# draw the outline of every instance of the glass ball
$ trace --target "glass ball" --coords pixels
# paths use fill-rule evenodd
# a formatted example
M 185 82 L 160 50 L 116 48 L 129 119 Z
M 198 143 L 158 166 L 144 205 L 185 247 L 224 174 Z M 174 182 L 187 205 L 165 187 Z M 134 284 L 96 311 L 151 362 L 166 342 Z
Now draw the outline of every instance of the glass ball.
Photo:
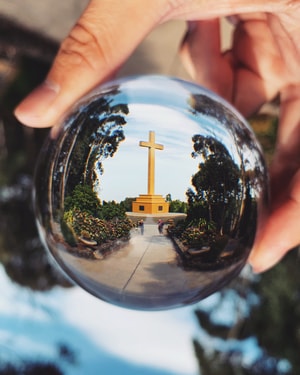
M 217 291 L 238 274 L 245 264 L 253 243 L 260 215 L 266 204 L 267 192 L 267 174 L 262 152 L 249 125 L 231 105 L 213 93 L 197 85 L 177 79 L 160 76 L 138 76 L 117 80 L 100 86 L 81 100 L 61 123 L 52 129 L 41 152 L 36 169 L 34 194 L 37 222 L 41 238 L 57 262 L 70 277 L 87 291 L 103 300 L 123 307 L 150 310 L 167 309 L 193 303 Z

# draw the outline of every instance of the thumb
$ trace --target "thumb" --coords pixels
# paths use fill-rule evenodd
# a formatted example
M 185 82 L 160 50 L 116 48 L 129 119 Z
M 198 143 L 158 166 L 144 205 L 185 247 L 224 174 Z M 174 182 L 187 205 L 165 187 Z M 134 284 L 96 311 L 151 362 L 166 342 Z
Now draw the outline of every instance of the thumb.
M 255 272 L 262 272 L 268 269 L 277 263 L 289 250 L 294 248 L 300 244 L 299 218 L 300 216 L 300 156 L 299 152 L 300 148 L 300 118 L 299 114 L 300 96 L 300 85 L 292 85 L 281 90 L 281 97 L 280 120 L 277 135 L 278 136 L 276 148 L 270 172 L 271 182 L 271 194 L 270 211 L 268 217 L 264 220 L 258 231 L 253 250 L 250 255 L 249 261 Z
M 249 261 L 255 272 L 263 272 L 275 265 L 287 252 L 300 244 L 299 222 L 300 212 L 300 169 L 293 178 L 290 185 L 287 199 L 278 207 L 274 209 L 266 220 L 261 231 L 259 231 L 254 247 L 249 257 Z
M 45 81 L 23 100 L 15 110 L 15 114 L 19 121 L 29 126 L 38 127 L 46 127 L 54 125 L 70 107 L 74 102 L 101 82 L 109 79 L 155 25 L 159 23 L 164 9 L 158 9 L 163 2 L 151 2 L 146 5 L 144 1 L 120 0 L 92 0 L 78 21 L 62 44 L 51 69 Z

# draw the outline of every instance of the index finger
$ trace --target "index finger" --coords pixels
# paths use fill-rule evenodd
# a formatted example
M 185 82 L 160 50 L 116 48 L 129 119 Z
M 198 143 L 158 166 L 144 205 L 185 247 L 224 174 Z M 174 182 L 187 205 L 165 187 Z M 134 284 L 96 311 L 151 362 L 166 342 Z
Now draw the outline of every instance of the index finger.
M 129 56 L 154 26 L 160 22 L 163 5 L 163 1 L 154 1 L 148 4 L 146 10 L 144 1 L 119 0 L 92 0 L 67 37 L 63 42 L 44 83 L 36 89 L 17 107 L 15 114 L 24 124 L 36 127 L 45 127 L 54 125 L 60 116 L 77 100 L 88 91 L 101 82 L 107 80 Z
M 271 11 L 279 7 L 278 1 L 244 0 L 177 0 L 153 0 L 149 2 L 145 0 L 91 0 L 85 11 L 63 43 L 45 82 L 35 90 L 17 107 L 15 114 L 20 121 L 27 125 L 37 127 L 46 127 L 54 125 L 63 114 L 82 96 L 103 81 L 109 79 L 151 30 L 157 25 L 172 18 L 188 20 L 197 19 L 204 19 L 254 11 Z

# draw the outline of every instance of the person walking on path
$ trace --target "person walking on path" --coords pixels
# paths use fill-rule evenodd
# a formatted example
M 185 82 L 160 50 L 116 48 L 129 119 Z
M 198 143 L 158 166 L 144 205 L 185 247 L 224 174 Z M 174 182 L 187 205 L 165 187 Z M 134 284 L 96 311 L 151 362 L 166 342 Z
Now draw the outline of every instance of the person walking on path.
M 159 234 L 163 234 L 164 223 L 163 220 L 159 219 L 161 220 L 158 220 L 158 228 Z
M 143 219 L 141 219 L 138 224 L 138 227 L 139 225 L 141 235 L 144 235 L 144 223 Z

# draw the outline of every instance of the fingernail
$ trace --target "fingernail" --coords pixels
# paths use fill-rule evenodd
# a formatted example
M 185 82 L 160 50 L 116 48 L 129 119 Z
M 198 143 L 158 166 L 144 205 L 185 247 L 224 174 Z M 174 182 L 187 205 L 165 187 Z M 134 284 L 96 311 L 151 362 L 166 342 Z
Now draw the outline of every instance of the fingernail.
M 48 81 L 45 81 L 28 95 L 17 107 L 15 110 L 15 115 L 19 121 L 26 125 L 33 126 L 41 127 L 45 126 L 45 119 L 47 119 L 47 115 L 51 110 L 51 106 L 53 103 L 59 92 L 59 86 Z

